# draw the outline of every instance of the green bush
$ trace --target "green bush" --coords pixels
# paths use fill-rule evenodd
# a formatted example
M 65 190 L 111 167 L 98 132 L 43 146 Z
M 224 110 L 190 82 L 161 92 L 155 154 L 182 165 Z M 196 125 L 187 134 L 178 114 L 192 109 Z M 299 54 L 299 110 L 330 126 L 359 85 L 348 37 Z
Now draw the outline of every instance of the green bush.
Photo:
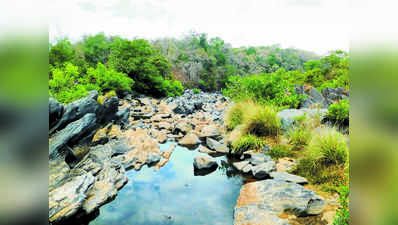
M 237 102 L 228 110 L 227 114 L 226 121 L 227 128 L 231 130 L 238 126 L 239 125 L 243 122 L 244 111 L 246 108 L 247 104 L 246 104 L 242 102 Z
M 243 129 L 246 134 L 253 134 L 259 137 L 266 136 L 277 136 L 280 132 L 280 120 L 278 116 L 277 117 L 277 112 L 275 108 L 271 106 L 265 106 L 254 104 L 250 107 L 245 109 L 244 114 Z
M 194 94 L 196 94 L 200 93 L 200 89 L 194 88 L 193 91 Z
M 255 101 L 261 103 L 271 104 L 280 107 L 297 108 L 300 101 L 303 97 L 296 94 L 293 84 L 289 82 L 284 70 L 282 68 L 276 72 L 268 74 L 252 75 L 245 77 L 235 76 L 231 76 L 228 81 L 226 89 L 223 89 L 223 93 L 228 96 L 237 100 L 253 99 Z
M 266 142 L 257 137 L 253 135 L 246 135 L 248 136 L 243 136 L 236 140 L 232 143 L 232 148 L 235 154 L 243 154 L 243 152 L 251 150 L 258 150 L 265 146 Z
M 339 123 L 347 123 L 349 120 L 349 101 L 344 99 L 336 103 L 329 106 L 327 116 L 330 119 Z
M 273 159 L 277 159 L 285 157 L 293 157 L 294 155 L 294 154 L 291 150 L 291 149 L 288 145 L 284 144 L 275 144 L 271 149 L 269 153 L 269 156 L 273 158 Z
M 160 86 L 157 86 L 157 88 L 161 93 L 161 95 L 171 97 L 180 96 L 184 91 L 184 89 L 180 81 L 174 80 L 163 80 L 163 81 Z
M 87 95 L 90 90 L 97 90 L 101 94 L 107 91 L 131 91 L 131 87 L 135 82 L 125 74 L 117 72 L 111 69 L 109 69 L 100 63 L 98 64 L 96 69 L 90 68 L 88 69 L 87 74 L 80 74 L 78 67 L 73 65 L 70 63 L 66 63 L 64 68 L 57 68 L 52 71 L 53 75 L 49 82 L 50 90 L 50 95 L 54 96 L 59 101 L 62 103 L 68 103 L 74 101 Z
M 339 197 L 339 201 L 341 208 L 338 209 L 336 215 L 335 219 L 334 217 L 333 225 L 348 225 L 350 220 L 349 211 L 348 199 L 349 197 L 349 186 L 343 186 L 343 185 L 338 189 Z

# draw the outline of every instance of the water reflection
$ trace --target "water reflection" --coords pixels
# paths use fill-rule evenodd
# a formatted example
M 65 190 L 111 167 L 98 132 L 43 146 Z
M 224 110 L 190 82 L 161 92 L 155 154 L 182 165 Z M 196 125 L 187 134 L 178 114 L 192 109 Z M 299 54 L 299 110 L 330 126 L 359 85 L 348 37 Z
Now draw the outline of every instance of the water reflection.
M 100 210 L 100 216 L 90 223 L 93 225 L 110 225 L 114 224 L 121 225 L 125 224 L 148 225 L 181 225 L 185 224 L 196 225 L 210 224 L 215 225 L 233 224 L 233 209 L 237 199 L 242 181 L 241 177 L 234 174 L 234 172 L 230 172 L 232 167 L 228 166 L 227 159 L 225 156 L 216 158 L 220 168 L 205 176 L 194 176 L 193 159 L 196 155 L 205 155 L 196 151 L 190 151 L 182 147 L 178 146 L 173 153 L 168 163 L 158 171 L 154 172 L 153 168 L 144 168 L 138 172 L 132 170 L 127 172 L 130 181 L 119 193 L 116 199 L 112 202 L 104 206 Z M 170 144 L 163 144 L 160 149 L 167 149 Z

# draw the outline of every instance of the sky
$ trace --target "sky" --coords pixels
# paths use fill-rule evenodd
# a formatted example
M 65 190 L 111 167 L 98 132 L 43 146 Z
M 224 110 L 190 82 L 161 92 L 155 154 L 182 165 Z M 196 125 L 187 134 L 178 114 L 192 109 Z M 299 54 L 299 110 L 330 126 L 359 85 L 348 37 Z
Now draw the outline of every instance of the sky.
M 349 47 L 351 27 L 349 18 L 350 12 L 350 5 L 349 0 L 194 0 L 72 0 L 54 0 L 50 2 L 49 29 L 49 38 L 52 43 L 59 37 L 67 37 L 73 42 L 79 40 L 82 36 L 103 32 L 107 35 L 117 35 L 127 38 L 137 38 L 154 39 L 164 37 L 181 38 L 190 31 L 207 33 L 210 38 L 218 36 L 235 47 L 268 45 L 279 44 L 284 48 L 291 47 L 312 51 L 322 55 L 331 50 L 341 49 L 347 51 Z

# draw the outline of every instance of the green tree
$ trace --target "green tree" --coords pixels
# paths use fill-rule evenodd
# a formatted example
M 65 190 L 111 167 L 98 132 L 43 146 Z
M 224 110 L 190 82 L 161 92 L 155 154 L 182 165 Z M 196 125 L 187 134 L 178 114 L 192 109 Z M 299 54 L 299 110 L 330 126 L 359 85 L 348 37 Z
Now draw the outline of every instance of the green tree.
M 49 63 L 52 67 L 57 68 L 65 67 L 64 66 L 66 62 L 72 62 L 73 59 L 75 54 L 72 48 L 72 44 L 71 43 L 67 38 L 63 38 L 63 39 L 58 40 L 56 44 L 55 45 L 51 45 L 49 51 Z

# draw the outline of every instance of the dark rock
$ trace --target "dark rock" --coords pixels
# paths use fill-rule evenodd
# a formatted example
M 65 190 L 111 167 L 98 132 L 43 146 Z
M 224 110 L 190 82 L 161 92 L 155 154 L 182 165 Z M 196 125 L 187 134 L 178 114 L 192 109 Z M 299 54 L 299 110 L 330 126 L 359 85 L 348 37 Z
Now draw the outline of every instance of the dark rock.
M 66 155 L 68 152 L 67 146 L 70 147 L 74 145 L 79 141 L 85 137 L 89 136 L 94 135 L 94 132 L 97 127 L 96 118 L 95 114 L 89 113 L 82 118 L 76 121 L 69 124 L 62 130 L 55 134 L 51 139 L 49 145 L 49 149 L 50 159 L 56 158 L 62 155 Z
M 49 101 L 49 124 L 50 130 L 62 117 L 62 115 L 64 111 L 64 106 L 58 102 L 58 101 L 53 98 L 50 98 Z
M 125 107 L 127 108 L 124 108 L 120 110 L 115 114 L 116 124 L 121 124 L 119 125 L 126 126 L 128 124 L 129 124 L 130 111 L 130 107 Z
M 61 119 L 50 131 L 50 133 L 52 133 L 58 130 L 60 130 L 64 128 L 70 123 L 79 119 L 86 115 L 88 113 L 92 113 L 99 114 L 100 110 L 100 107 L 98 103 L 97 104 L 98 92 L 96 91 L 91 91 L 88 95 L 87 97 L 78 100 L 69 104 L 65 107 L 65 111 Z
M 203 106 L 203 102 L 199 101 L 195 102 L 194 101 L 194 106 L 195 110 L 201 110 Z

